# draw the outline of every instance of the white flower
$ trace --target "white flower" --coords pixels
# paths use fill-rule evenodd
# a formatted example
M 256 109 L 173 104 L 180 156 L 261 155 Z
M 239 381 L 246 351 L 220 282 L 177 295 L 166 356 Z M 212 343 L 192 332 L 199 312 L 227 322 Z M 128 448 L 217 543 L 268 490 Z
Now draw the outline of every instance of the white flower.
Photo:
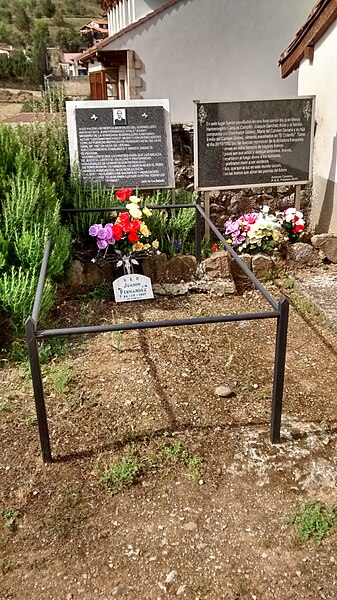
M 137 205 L 138 204 L 130 203 L 126 205 L 126 207 L 128 210 L 131 216 L 135 219 L 140 219 L 142 216 L 142 212 Z
M 130 202 L 134 204 L 137 204 L 142 200 L 136 196 L 130 196 L 129 201 L 130 199 Z

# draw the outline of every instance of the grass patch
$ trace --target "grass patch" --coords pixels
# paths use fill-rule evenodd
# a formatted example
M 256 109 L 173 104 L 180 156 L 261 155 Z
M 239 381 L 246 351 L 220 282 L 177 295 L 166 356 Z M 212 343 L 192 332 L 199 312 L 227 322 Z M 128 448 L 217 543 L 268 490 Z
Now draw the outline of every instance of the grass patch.
M 177 463 L 181 463 L 187 467 L 189 474 L 192 479 L 198 479 L 200 476 L 201 466 L 203 462 L 203 457 L 197 454 L 192 454 L 184 443 L 178 440 L 173 440 L 171 441 L 166 441 L 162 444 L 160 452 L 162 457 L 167 461 L 172 461 Z
M 182 442 L 178 440 L 167 440 L 169 434 L 164 434 L 166 439 L 159 446 L 158 443 L 152 453 L 141 455 L 138 450 L 136 444 L 133 443 L 128 446 L 128 455 L 112 462 L 107 466 L 103 467 L 96 463 L 93 473 L 98 479 L 98 484 L 103 486 L 113 495 L 121 493 L 136 483 L 143 475 L 152 470 L 159 470 L 171 463 L 182 465 L 186 468 L 191 479 L 195 480 L 199 478 L 202 464 L 204 459 L 200 455 L 191 453 L 186 445 Z
M 61 394 L 65 394 L 69 392 L 70 386 L 74 378 L 74 372 L 72 367 L 68 365 L 58 365 L 53 367 L 50 371 L 47 376 L 47 381 L 56 392 Z
M 2 515 L 5 519 L 4 526 L 5 529 L 11 530 L 15 528 L 16 522 L 20 515 L 20 511 L 17 507 L 7 507 L 2 511 Z
M 329 506 L 315 499 L 311 499 L 301 504 L 299 510 L 292 514 L 290 518 L 290 522 L 298 526 L 298 539 L 301 541 L 305 541 L 311 538 L 319 545 L 325 537 L 329 534 L 331 529 L 337 522 L 337 506 L 333 505 Z
M 295 285 L 295 280 L 293 278 L 289 277 L 285 279 L 283 283 L 283 287 L 286 289 L 293 289 Z
M 127 488 L 131 487 L 143 469 L 142 463 L 131 457 L 126 457 L 114 462 L 111 465 L 104 469 L 97 467 L 96 471 L 98 475 L 98 483 L 106 487 L 111 494 L 115 495 L 122 492 Z

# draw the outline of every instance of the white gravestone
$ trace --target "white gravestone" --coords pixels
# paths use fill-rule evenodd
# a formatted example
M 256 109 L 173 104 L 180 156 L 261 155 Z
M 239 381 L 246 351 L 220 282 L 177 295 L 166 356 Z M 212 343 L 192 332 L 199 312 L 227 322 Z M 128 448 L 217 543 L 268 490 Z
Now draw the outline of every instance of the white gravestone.
M 114 294 L 116 302 L 123 302 L 140 300 L 153 299 L 153 293 L 151 279 L 143 275 L 135 274 L 130 274 L 128 275 L 124 275 L 115 280 L 113 283 Z

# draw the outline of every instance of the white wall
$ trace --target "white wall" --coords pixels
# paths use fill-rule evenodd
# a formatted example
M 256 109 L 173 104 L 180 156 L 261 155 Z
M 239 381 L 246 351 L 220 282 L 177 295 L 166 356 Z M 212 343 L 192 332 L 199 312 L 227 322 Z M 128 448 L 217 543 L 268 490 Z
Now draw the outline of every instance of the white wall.
M 314 0 L 219 0 L 182 0 L 108 45 L 105 49 L 133 49 L 144 65 L 140 74 L 143 84 L 140 93 L 143 98 L 169 98 L 173 122 L 189 122 L 193 120 L 193 99 L 206 100 L 222 100 L 297 96 L 297 72 L 285 80 L 281 80 L 278 67 L 278 58 L 312 9 Z
M 337 174 L 337 74 L 336 68 L 337 60 L 337 22 L 335 22 L 316 44 L 314 50 L 314 57 L 312 63 L 305 58 L 302 62 L 299 69 L 298 91 L 299 95 L 316 95 L 316 107 L 315 111 L 316 127 L 316 132 L 314 140 L 313 170 L 313 194 L 311 226 L 320 232 L 327 231 L 337 233 L 337 194 L 336 190 Z

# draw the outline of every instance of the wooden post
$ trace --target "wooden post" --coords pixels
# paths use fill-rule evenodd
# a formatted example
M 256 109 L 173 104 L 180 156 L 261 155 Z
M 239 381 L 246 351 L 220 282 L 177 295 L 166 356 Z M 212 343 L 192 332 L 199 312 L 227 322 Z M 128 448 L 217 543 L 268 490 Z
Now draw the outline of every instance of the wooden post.
M 301 197 L 300 196 L 301 189 L 301 185 L 296 185 L 295 188 L 295 206 L 296 210 L 300 210 Z
M 206 214 L 209 219 L 210 217 L 210 192 L 206 191 L 204 193 L 204 209 Z M 210 228 L 208 223 L 206 221 L 205 224 L 205 237 L 208 238 L 210 237 Z

